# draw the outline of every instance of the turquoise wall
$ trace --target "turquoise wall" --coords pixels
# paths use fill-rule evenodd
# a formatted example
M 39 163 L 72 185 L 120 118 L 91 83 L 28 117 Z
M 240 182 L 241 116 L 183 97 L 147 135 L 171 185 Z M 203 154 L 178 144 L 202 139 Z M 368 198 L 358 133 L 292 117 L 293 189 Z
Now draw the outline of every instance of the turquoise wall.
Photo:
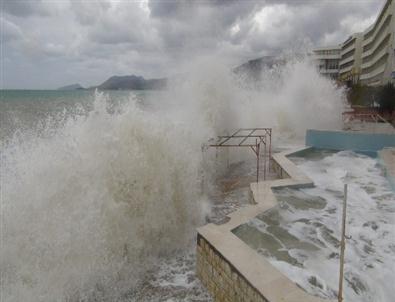
M 385 134 L 363 133 L 339 131 L 310 130 L 312 129 L 306 131 L 306 146 L 324 149 L 339 150 L 350 150 L 360 152 L 375 152 L 384 148 L 385 147 L 395 147 L 395 134 Z

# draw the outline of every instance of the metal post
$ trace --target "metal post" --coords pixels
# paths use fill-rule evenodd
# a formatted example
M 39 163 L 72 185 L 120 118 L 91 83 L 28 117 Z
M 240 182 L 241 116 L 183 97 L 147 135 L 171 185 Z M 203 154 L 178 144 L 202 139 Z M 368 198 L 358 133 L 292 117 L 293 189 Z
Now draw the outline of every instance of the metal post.
M 264 145 L 264 180 L 266 180 L 266 149 L 267 151 L 266 142 Z M 266 141 L 266 134 L 265 136 L 265 143 Z
M 256 148 L 257 164 L 257 173 L 256 180 L 258 184 L 259 178 L 259 165 L 260 149 L 260 142 L 259 144 L 257 138 L 256 141 Z
M 269 170 L 270 172 L 271 164 L 271 148 L 272 150 L 271 141 L 271 137 L 272 131 L 270 128 L 269 137 Z
M 228 147 L 226 150 L 227 164 L 227 168 L 229 168 L 230 164 L 229 154 L 230 152 Z
M 345 237 L 346 221 L 346 217 L 347 197 L 347 184 L 344 184 L 344 199 L 343 204 L 342 225 L 341 244 L 340 249 L 341 247 L 340 254 L 340 266 L 339 283 L 338 298 L 338 302 L 342 302 L 343 300 L 342 294 L 343 290 L 343 282 L 344 268 L 345 248 Z
M 201 175 L 201 194 L 205 193 L 204 192 L 205 183 L 204 185 L 205 180 L 204 169 L 204 168 L 202 167 L 200 171 Z M 204 165 L 205 159 L 205 146 L 203 143 L 201 146 L 202 157 L 202 161 Z

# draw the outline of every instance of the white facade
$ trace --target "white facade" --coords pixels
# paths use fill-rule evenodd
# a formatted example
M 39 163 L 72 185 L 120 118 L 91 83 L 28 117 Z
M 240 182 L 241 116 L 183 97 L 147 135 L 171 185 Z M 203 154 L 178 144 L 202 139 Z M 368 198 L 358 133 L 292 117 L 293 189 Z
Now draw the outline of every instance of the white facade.
M 339 68 L 339 63 L 341 56 L 340 51 L 341 53 L 341 46 L 334 46 L 332 47 L 324 47 L 318 48 L 313 51 L 314 55 L 314 59 L 316 62 L 320 73 L 331 78 L 336 79 L 338 78 Z
M 361 84 L 374 85 L 383 85 L 390 81 L 394 81 L 393 77 L 395 69 L 394 63 L 395 57 L 395 0 L 388 0 L 385 4 L 376 22 L 363 33 L 361 71 L 360 80 Z
M 384 6 L 374 24 L 361 33 L 355 33 L 339 46 L 340 50 L 339 67 L 337 71 L 338 79 L 345 82 L 359 83 L 366 85 L 382 85 L 395 80 L 395 0 L 387 0 Z M 314 51 L 319 66 L 325 66 L 325 60 L 329 60 L 330 57 L 326 58 L 318 55 L 325 49 L 338 49 L 331 47 L 319 48 Z M 329 71 L 325 68 L 319 68 L 322 74 L 328 74 Z M 336 71 L 334 70 L 329 72 L 335 79 Z
M 351 36 L 342 44 L 341 49 L 341 57 L 339 65 L 339 79 L 343 81 L 349 81 L 353 83 L 357 83 L 359 81 L 359 77 L 361 70 L 362 41 L 363 37 L 362 33 L 356 33 Z

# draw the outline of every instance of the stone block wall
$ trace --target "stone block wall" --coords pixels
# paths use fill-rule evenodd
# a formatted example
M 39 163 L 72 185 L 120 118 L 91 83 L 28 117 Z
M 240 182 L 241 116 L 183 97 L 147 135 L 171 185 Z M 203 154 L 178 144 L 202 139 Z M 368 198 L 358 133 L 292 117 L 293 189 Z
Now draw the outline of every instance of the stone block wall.
M 268 302 L 233 266 L 205 239 L 200 235 L 198 235 L 197 250 L 197 275 L 213 297 L 215 301 L 222 302 Z

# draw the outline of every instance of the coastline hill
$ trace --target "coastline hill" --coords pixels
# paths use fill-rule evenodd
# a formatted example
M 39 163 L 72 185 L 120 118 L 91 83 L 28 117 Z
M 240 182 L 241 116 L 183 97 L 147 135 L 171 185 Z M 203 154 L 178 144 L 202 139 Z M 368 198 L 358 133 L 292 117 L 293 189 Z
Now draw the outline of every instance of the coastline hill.
M 250 80 L 260 81 L 261 79 L 262 71 L 266 69 L 271 69 L 275 66 L 277 65 L 281 65 L 285 63 L 285 60 L 280 58 L 277 56 L 265 56 L 263 57 L 251 60 L 233 69 L 234 73 L 239 74 L 243 74 L 247 76 Z
M 94 87 L 103 90 L 157 90 L 165 88 L 167 83 L 167 78 L 151 79 L 145 79 L 141 76 L 130 75 L 128 76 L 113 76 L 101 84 L 96 87 Z
M 75 90 L 86 89 L 84 88 L 79 84 L 71 84 L 73 85 L 69 85 L 58 88 L 57 90 Z
M 142 76 L 138 76 L 131 74 L 133 75 L 119 76 L 112 76 L 99 85 L 86 88 L 89 89 L 110 90 L 158 90 L 165 89 L 168 82 L 168 78 L 162 78 L 146 79 Z M 253 82 L 260 81 L 262 72 L 265 69 L 270 69 L 277 65 L 285 64 L 285 60 L 275 56 L 265 56 L 260 58 L 254 59 L 232 69 L 235 74 L 243 75 Z M 85 89 L 79 83 L 58 88 L 58 90 L 74 90 Z

